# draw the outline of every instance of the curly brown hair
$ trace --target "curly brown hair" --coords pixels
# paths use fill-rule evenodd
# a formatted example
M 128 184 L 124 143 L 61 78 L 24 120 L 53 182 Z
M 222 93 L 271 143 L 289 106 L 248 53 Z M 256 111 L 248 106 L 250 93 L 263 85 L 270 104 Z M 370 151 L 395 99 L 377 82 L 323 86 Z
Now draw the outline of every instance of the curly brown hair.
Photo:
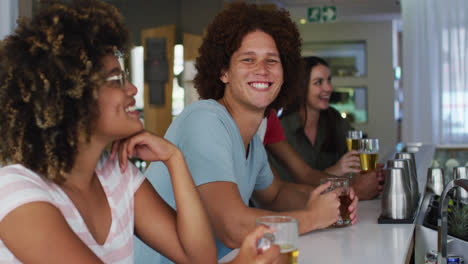
M 104 81 L 101 60 L 104 56 L 117 51 L 126 52 L 129 46 L 129 33 L 118 10 L 111 5 L 95 0 L 77 0 L 70 3 L 54 1 L 43 4 L 38 13 L 31 21 L 22 20 L 14 33 L 1 42 L 0 49 L 0 104 L 5 108 L 0 116 L 0 162 L 5 164 L 19 163 L 36 172 L 43 177 L 60 184 L 66 180 L 64 175 L 71 170 L 77 156 L 77 141 L 83 140 L 89 141 L 99 113 L 97 105 L 98 90 Z
M 202 45 L 199 50 L 200 55 L 196 61 L 197 74 L 194 80 L 195 86 L 199 94 L 201 99 L 213 99 L 218 100 L 224 96 L 225 85 L 220 79 L 221 71 L 229 68 L 231 57 L 235 51 L 239 49 L 243 38 L 249 33 L 259 30 L 269 34 L 274 40 L 280 55 L 283 70 L 284 82 L 280 91 L 276 98 L 268 107 L 264 113 L 268 113 L 271 108 L 278 109 L 289 103 L 295 96 L 298 85 L 300 73 L 302 69 L 301 50 L 301 40 L 299 32 L 296 25 L 291 19 L 288 12 L 283 9 L 264 9 L 254 4 L 238 3 L 231 3 L 228 8 L 219 13 L 208 27 Z

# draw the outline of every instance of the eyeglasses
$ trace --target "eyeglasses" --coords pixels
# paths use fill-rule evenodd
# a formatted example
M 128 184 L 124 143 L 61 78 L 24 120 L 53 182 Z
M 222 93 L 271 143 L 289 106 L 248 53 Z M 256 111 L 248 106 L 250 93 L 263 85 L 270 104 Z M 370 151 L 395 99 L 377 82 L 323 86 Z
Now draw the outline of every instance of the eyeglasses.
M 110 82 L 112 84 L 117 86 L 122 89 L 125 89 L 125 86 L 128 79 L 128 71 L 124 71 L 122 70 L 121 69 L 120 74 L 111 76 L 106 79 L 106 82 Z

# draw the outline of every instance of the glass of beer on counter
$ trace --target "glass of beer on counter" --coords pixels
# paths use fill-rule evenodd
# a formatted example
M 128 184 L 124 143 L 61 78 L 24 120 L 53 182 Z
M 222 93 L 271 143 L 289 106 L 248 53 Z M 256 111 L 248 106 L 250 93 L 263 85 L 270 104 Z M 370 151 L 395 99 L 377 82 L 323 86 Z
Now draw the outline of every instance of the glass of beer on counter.
M 264 216 L 256 219 L 256 225 L 265 225 L 269 227 L 274 230 L 272 238 L 272 243 L 277 245 L 280 247 L 281 259 L 281 264 L 297 264 L 298 254 L 298 224 L 296 219 L 292 217 L 288 216 Z
M 362 131 L 358 130 L 352 130 L 347 132 L 346 141 L 348 151 L 355 150 L 357 151 L 359 147 L 359 142 L 361 138 L 362 140 Z
M 331 186 L 327 189 L 326 189 L 325 193 L 334 190 L 339 191 L 340 209 L 340 217 L 336 223 L 331 226 L 334 227 L 343 227 L 347 226 L 351 224 L 350 211 L 349 213 L 348 207 L 351 205 L 352 201 L 349 196 L 349 178 L 345 177 L 329 177 L 320 179 L 320 184 L 323 184 L 327 182 L 331 182 Z
M 362 171 L 365 172 L 376 169 L 377 165 L 378 154 L 379 148 L 379 140 L 377 139 L 361 139 L 359 142 L 359 148 L 358 150 L 360 158 L 361 168 Z

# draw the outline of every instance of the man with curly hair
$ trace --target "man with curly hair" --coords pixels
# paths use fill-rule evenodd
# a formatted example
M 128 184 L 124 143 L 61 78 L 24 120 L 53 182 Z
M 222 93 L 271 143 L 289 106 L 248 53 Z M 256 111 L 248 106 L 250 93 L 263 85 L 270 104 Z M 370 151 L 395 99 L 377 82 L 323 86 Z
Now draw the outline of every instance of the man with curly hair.
M 237 248 L 247 233 L 254 228 L 256 217 L 267 215 L 287 215 L 295 217 L 299 223 L 300 234 L 326 227 L 337 221 L 339 217 L 339 201 L 336 193 L 320 194 L 329 187 L 329 183 L 320 186 L 311 192 L 302 192 L 292 184 L 281 182 L 272 175 L 263 145 L 256 133 L 262 119 L 270 109 L 277 109 L 288 103 L 295 95 L 298 85 L 301 62 L 300 50 L 301 42 L 298 29 L 285 10 L 263 9 L 256 5 L 241 3 L 234 3 L 217 15 L 208 28 L 196 62 L 197 74 L 195 78 L 195 85 L 202 100 L 189 105 L 173 122 L 166 133 L 166 138 L 180 148 L 183 153 L 209 216 L 217 240 L 218 258 L 224 257 L 232 248 Z M 171 206 L 175 206 L 171 183 L 166 170 L 160 163 L 155 162 L 146 170 L 146 175 L 157 189 L 160 194 Z M 356 213 L 357 199 L 351 194 L 354 201 L 350 208 L 352 220 L 356 221 Z M 251 198 L 264 209 L 252 208 L 247 205 Z
M 122 18 L 115 7 L 97 0 L 77 0 L 64 3 L 53 1 L 43 6 L 31 22 L 21 21 L 15 33 L 5 39 L 0 45 L 0 102 L 4 108 L 0 118 L 0 162 L 6 166 L 0 169 L 0 263 L 134 263 L 133 239 L 135 234 L 150 246 L 178 263 L 217 263 L 217 257 L 208 217 L 180 150 L 168 141 L 145 131 L 135 106 L 136 87 L 129 82 L 120 62 L 121 51 L 126 51 L 129 44 L 129 35 Z M 140 171 L 126 159 L 133 155 L 148 161 L 161 161 L 169 169 L 176 199 L 177 211 L 169 207 L 155 191 Z M 232 263 L 271 263 L 280 257 L 279 248 L 275 246 L 259 254 L 256 249 L 256 240 L 270 230 L 262 226 L 247 237 L 239 255 Z M 106 147 L 115 142 L 111 153 Z

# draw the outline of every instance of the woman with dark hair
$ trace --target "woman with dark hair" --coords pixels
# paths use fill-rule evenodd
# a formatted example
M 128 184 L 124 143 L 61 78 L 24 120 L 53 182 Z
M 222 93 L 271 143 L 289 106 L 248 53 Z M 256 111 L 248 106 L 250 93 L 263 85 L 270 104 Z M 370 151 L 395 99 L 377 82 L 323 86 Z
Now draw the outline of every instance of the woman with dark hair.
M 116 8 L 95 0 L 78 0 L 68 4 L 54 1 L 43 7 L 30 23 L 22 20 L 14 34 L 2 41 L 0 48 L 0 103 L 5 107 L 0 117 L 0 162 L 6 166 L 0 169 L 0 263 L 133 263 L 133 241 L 134 233 L 150 246 L 178 263 L 217 263 L 216 250 L 208 219 L 182 154 L 173 144 L 144 130 L 135 106 L 136 87 L 129 82 L 119 59 L 129 49 L 128 32 Z M 128 162 L 126 158 L 134 155 L 149 161 L 162 161 L 170 172 L 178 211 L 176 212 L 165 203 L 135 166 Z M 263 254 L 257 254 L 256 240 L 269 230 L 264 227 L 257 229 L 246 238 L 238 258 L 232 263 L 269 263 L 279 257 L 279 249 L 274 247 Z M 111 153 L 105 150 L 112 142 L 116 142 Z
M 281 122 L 287 142 L 311 168 L 323 171 L 338 176 L 344 176 L 350 173 L 360 173 L 360 163 L 358 153 L 354 150 L 348 152 L 345 139 L 347 131 L 353 129 L 349 123 L 341 117 L 340 113 L 329 105 L 329 101 L 333 88 L 331 84 L 332 79 L 328 63 L 320 57 L 306 57 L 304 61 L 304 76 L 301 83 L 301 96 L 297 96 L 294 104 L 287 106 L 281 118 Z M 382 180 L 382 173 L 380 169 L 369 174 L 363 184 L 353 184 L 359 199 L 367 199 L 374 198 L 382 188 L 377 181 Z M 284 159 L 279 151 L 272 144 L 266 147 L 269 151 L 271 163 L 282 179 L 294 182 L 303 182 L 295 178 L 295 174 L 286 168 Z M 363 180 L 364 175 L 359 175 L 354 181 Z M 319 179 L 310 179 L 311 182 Z

